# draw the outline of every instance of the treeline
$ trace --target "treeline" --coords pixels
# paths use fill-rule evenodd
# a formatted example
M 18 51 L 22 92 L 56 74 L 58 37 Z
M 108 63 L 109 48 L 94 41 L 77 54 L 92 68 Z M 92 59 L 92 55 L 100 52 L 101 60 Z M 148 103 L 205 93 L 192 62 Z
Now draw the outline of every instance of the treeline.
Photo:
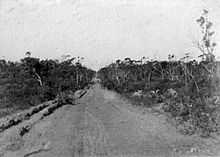
M 219 93 L 220 89 L 220 62 L 212 61 L 201 61 L 203 62 L 191 61 L 187 62 L 181 61 L 150 61 L 144 62 L 141 60 L 137 61 L 127 58 L 124 60 L 118 60 L 110 65 L 99 70 L 98 75 L 101 81 L 101 84 L 105 87 L 126 95 L 137 93 L 143 101 L 148 101 L 153 98 L 155 104 L 159 103 L 163 103 L 162 109 L 173 117 L 177 124 L 182 127 L 182 132 L 188 134 L 192 134 L 199 131 L 202 136 L 207 136 L 214 132 L 219 131 L 220 127 L 219 119 L 220 95 Z M 167 93 L 171 91 L 174 93 Z
M 88 85 L 95 74 L 94 71 L 85 67 L 75 58 L 70 58 L 63 61 L 54 60 L 50 59 L 42 60 L 41 59 L 28 56 L 17 62 L 13 62 L 4 60 L 0 60 L 0 102 L 1 108 L 9 107 L 13 107 L 24 108 L 39 104 L 41 102 L 53 99 L 60 93 L 67 90 L 75 91 L 79 89 L 83 88 Z
M 212 95 L 213 92 L 217 90 L 219 82 L 218 76 L 220 68 L 220 62 L 211 62 L 205 61 L 199 62 L 195 60 L 187 62 L 181 61 L 150 61 L 144 62 L 141 60 L 133 60 L 129 58 L 125 58 L 124 60 L 118 60 L 110 65 L 99 70 L 98 74 L 101 80 L 101 82 L 106 88 L 113 89 L 121 93 L 124 92 L 134 92 L 138 90 L 153 90 L 160 89 L 161 91 L 165 91 L 169 88 L 183 88 L 183 92 L 188 95 L 191 94 L 202 93 L 206 93 L 206 95 Z
M 183 131 L 189 134 L 192 134 L 198 131 L 204 136 L 207 136 L 216 131 L 220 131 L 220 77 L 220 63 L 215 60 L 214 52 L 216 44 L 213 40 L 213 36 L 215 33 L 212 29 L 212 22 L 210 22 L 208 15 L 208 11 L 204 9 L 200 17 L 196 21 L 201 29 L 202 37 L 197 43 L 197 46 L 201 53 L 200 57 L 202 61 L 200 62 L 194 60 L 189 62 L 190 54 L 186 53 L 184 57 L 179 60 L 176 60 L 174 55 L 169 55 L 167 61 L 145 61 L 145 57 L 137 61 L 126 57 L 123 61 L 119 60 L 99 70 L 98 75 L 101 80 L 101 84 L 105 87 L 116 90 L 121 93 L 132 93 L 139 96 L 144 100 L 147 101 L 152 98 L 155 99 L 155 103 L 159 102 L 163 104 L 163 110 L 171 115 L 178 125 L 184 126 Z

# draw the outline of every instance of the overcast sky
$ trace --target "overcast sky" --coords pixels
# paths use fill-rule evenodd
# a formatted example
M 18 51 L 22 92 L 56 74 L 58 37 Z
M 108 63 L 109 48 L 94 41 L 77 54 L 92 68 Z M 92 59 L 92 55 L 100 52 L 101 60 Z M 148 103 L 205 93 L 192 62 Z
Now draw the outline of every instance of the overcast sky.
M 17 60 L 24 56 L 25 51 L 31 51 L 34 56 L 44 58 L 58 58 L 63 54 L 71 54 L 74 56 L 80 56 L 85 57 L 85 64 L 95 69 L 114 61 L 115 59 L 128 57 L 139 58 L 143 56 L 150 57 L 156 57 L 161 59 L 165 59 L 169 53 L 173 53 L 178 57 L 182 57 L 187 51 L 196 57 L 199 53 L 194 43 L 199 39 L 199 28 L 195 21 L 200 15 L 203 9 L 209 9 L 211 21 L 215 24 L 213 28 L 216 32 L 215 37 L 216 42 L 220 41 L 220 0 L 0 0 L 0 57 L 6 57 L 4 59 Z M 216 55 L 220 56 L 220 46 L 217 46 Z

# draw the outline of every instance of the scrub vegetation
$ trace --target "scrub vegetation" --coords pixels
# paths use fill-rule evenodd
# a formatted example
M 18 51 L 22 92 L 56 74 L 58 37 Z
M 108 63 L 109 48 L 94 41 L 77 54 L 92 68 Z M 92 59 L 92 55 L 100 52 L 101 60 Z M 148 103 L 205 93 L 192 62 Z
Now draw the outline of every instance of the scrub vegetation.
M 94 76 L 95 72 L 94 71 L 83 66 L 80 62 L 80 57 L 76 58 L 66 57 L 63 61 L 53 60 L 52 59 L 46 60 L 40 60 L 39 58 L 31 57 L 31 53 L 27 51 L 26 57 L 22 59 L 18 62 L 13 62 L 4 60 L 0 60 L 0 106 L 1 110 L 0 117 L 1 117 L 19 110 L 22 110 L 39 104 L 46 101 L 55 99 L 57 97 L 63 97 L 65 92 L 68 91 L 74 92 L 79 89 L 86 87 L 91 81 Z
M 133 60 L 130 58 L 126 58 L 123 60 L 119 60 L 99 70 L 98 73 L 102 85 L 107 88 L 114 90 L 124 95 L 126 95 L 144 105 L 149 107 L 159 103 L 162 105 L 161 110 L 168 115 L 175 123 L 182 133 L 190 135 L 197 133 L 204 137 L 210 136 L 213 133 L 218 132 L 220 127 L 219 120 L 220 92 L 220 62 L 215 60 L 214 52 L 216 44 L 212 39 L 214 32 L 212 29 L 212 22 L 209 21 L 207 10 L 204 10 L 200 18 L 196 20 L 201 29 L 202 39 L 198 41 L 197 46 L 201 53 L 199 57 L 201 61 L 195 60 L 190 60 L 190 54 L 186 53 L 184 57 L 176 60 L 173 54 L 168 55 L 168 60 L 164 61 L 152 60 L 148 60 L 144 57 L 139 60 Z

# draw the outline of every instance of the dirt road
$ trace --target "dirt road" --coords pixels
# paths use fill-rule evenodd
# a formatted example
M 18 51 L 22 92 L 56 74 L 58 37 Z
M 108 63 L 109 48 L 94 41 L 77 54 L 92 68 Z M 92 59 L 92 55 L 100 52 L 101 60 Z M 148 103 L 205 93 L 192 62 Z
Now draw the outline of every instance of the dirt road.
M 76 101 L 77 105 L 73 106 L 69 105 L 64 106 L 56 111 L 51 115 L 36 123 L 29 132 L 22 137 L 16 134 L 16 126 L 10 129 L 0 135 L 0 153 L 0 157 L 74 157 L 146 157 L 167 157 L 190 156 L 209 156 L 210 152 L 204 146 L 202 141 L 196 137 L 189 137 L 181 135 L 173 127 L 168 124 L 163 115 L 156 115 L 148 111 L 143 115 L 140 110 L 132 106 L 128 101 L 123 99 L 117 93 L 101 88 L 100 84 L 94 84 L 82 98 Z

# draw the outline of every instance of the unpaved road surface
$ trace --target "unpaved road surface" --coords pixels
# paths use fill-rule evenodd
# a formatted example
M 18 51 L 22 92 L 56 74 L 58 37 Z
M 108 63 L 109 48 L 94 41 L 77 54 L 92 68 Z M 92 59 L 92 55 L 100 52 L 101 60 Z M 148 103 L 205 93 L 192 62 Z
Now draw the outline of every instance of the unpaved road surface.
M 49 116 L 37 122 L 28 133 L 21 137 L 16 131 L 17 126 L 11 128 L 0 134 L 0 157 L 168 157 L 207 156 L 211 156 L 212 152 L 207 147 L 207 143 L 197 137 L 192 137 L 180 135 L 173 126 L 169 125 L 164 116 L 155 114 L 148 111 L 144 114 L 140 112 L 140 110 L 131 105 L 127 100 L 123 99 L 117 93 L 101 88 L 100 84 L 94 84 L 83 97 L 76 101 L 76 105 L 67 105 L 57 110 Z

